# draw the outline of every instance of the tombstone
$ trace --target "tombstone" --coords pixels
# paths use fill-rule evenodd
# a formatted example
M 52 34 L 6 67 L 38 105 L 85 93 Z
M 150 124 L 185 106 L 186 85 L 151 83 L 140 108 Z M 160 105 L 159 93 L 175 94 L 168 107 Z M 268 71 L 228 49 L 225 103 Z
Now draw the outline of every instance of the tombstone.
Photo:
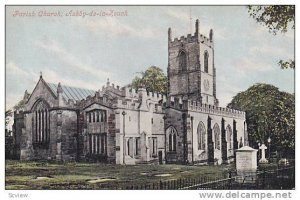
M 259 148 L 261 151 L 261 160 L 260 158 L 259 163 L 268 163 L 268 161 L 265 157 L 265 151 L 267 148 L 263 143 Z
M 256 172 L 257 166 L 257 151 L 259 151 L 248 146 L 245 146 L 241 148 L 236 150 L 236 168 L 238 175 L 252 174 L 252 173 Z

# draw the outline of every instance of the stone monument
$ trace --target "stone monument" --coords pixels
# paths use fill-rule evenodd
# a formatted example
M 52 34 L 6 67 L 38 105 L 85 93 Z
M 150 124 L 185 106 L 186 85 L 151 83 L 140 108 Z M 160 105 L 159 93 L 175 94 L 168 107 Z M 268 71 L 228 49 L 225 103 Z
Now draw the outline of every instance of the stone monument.
M 268 163 L 268 161 L 265 157 L 265 151 L 267 148 L 263 143 L 259 148 L 261 151 L 261 160 L 260 158 L 259 163 Z
M 238 175 L 243 175 L 251 173 L 256 172 L 257 166 L 257 151 L 259 151 L 248 146 L 245 146 L 241 148 L 236 150 L 236 168 Z

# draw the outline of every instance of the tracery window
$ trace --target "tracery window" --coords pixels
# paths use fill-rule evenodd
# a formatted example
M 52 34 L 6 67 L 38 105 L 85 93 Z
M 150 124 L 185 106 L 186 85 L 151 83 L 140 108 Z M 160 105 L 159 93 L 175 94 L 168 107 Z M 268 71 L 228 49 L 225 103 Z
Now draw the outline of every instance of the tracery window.
M 206 148 L 206 132 L 205 127 L 203 123 L 204 122 L 200 122 L 197 128 L 198 145 L 198 149 L 201 150 L 205 150 Z
M 45 144 L 49 143 L 50 139 L 50 118 L 49 105 L 43 100 L 38 100 L 35 104 L 32 110 L 33 111 L 32 124 L 32 134 L 33 144 L 36 145 L 41 144 Z
M 226 129 L 227 141 L 229 150 L 230 149 L 232 149 L 233 143 L 233 139 L 232 130 L 229 124 Z
M 215 149 L 221 150 L 220 149 L 220 129 L 218 124 L 215 124 L 213 128 L 214 135 L 214 139 Z

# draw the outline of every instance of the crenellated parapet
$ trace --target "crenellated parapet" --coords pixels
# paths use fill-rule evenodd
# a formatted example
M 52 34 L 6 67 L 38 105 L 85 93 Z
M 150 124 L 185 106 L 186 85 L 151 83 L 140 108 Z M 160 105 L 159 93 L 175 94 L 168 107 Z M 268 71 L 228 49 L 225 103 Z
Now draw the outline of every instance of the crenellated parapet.
M 169 96 L 167 100 L 166 105 L 168 107 L 174 108 L 179 110 L 186 109 L 187 109 L 186 104 L 183 103 L 186 102 L 187 98 L 179 96 Z
M 120 96 L 124 95 L 124 91 L 123 88 L 122 88 L 118 85 L 113 84 L 115 83 L 110 84 L 109 79 L 107 79 L 107 82 L 105 86 L 102 86 L 102 90 L 99 90 L 99 92 L 103 92 L 102 93 L 107 91 L 108 92 L 112 92 L 112 93 L 117 95 Z
M 140 98 L 142 97 L 153 100 L 154 101 L 159 101 L 163 100 L 165 103 L 166 99 L 166 95 L 160 94 L 162 93 L 150 92 L 146 91 L 146 89 L 142 88 L 140 88 L 137 90 L 127 87 L 125 87 L 123 88 L 124 92 L 124 97 L 127 98 Z
M 189 111 L 193 111 L 198 112 L 210 114 L 226 116 L 230 117 L 235 116 L 233 117 L 241 118 L 245 119 L 246 115 L 247 114 L 243 111 L 236 110 L 228 108 L 219 107 L 205 104 L 201 104 L 200 102 L 188 100 L 187 103 L 187 108 Z
M 190 34 L 186 35 L 188 36 L 182 36 L 179 38 L 177 38 L 177 37 L 173 39 L 170 43 L 170 47 L 178 46 L 182 44 L 183 43 L 190 43 L 197 42 L 197 40 L 198 40 L 196 36 L 193 35 L 193 36 Z
M 71 100 L 69 100 L 69 106 L 75 105 L 73 107 L 82 108 L 86 107 L 94 103 L 96 103 L 110 107 L 114 107 L 113 106 L 116 102 L 114 98 L 112 98 L 104 93 L 98 91 L 94 94 L 96 95 L 90 96 L 92 95 L 87 96 L 87 98 L 79 101 L 74 102 Z
M 205 113 L 209 114 L 226 116 L 230 117 L 235 116 L 233 117 L 245 119 L 246 115 L 246 113 L 242 111 L 236 110 L 233 109 L 220 107 L 206 104 L 203 104 L 199 101 L 186 100 L 188 99 L 186 98 L 170 96 L 168 99 L 167 103 L 167 107 L 172 108 L 179 110 L 184 110 L 193 111 L 201 113 Z
M 214 44 L 212 40 L 204 35 L 200 34 L 200 41 L 198 42 L 205 44 L 211 48 L 212 46 L 213 48 L 213 44 Z
M 195 32 L 192 36 L 192 34 L 187 34 L 187 36 L 175 37 L 176 38 L 172 39 L 172 31 L 170 27 L 168 30 L 168 42 L 169 48 L 179 46 L 183 44 L 192 43 L 201 43 L 205 44 L 210 47 L 213 47 L 213 31 L 211 28 L 209 35 L 209 37 L 203 36 L 205 35 L 200 34 L 200 23 L 198 19 L 197 19 L 195 23 Z

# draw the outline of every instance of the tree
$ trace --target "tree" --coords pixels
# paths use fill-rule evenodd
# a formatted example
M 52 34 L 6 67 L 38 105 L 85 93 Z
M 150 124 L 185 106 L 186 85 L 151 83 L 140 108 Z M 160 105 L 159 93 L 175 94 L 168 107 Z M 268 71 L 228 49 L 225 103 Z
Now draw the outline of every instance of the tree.
M 9 117 L 13 116 L 12 115 L 12 110 L 8 109 L 10 110 L 5 111 L 5 126 L 6 128 L 9 122 Z
M 10 121 L 9 117 L 11 117 L 14 111 L 19 110 L 23 110 L 27 100 L 30 95 L 31 94 L 27 92 L 27 89 L 24 94 L 24 95 L 23 99 L 18 102 L 13 108 L 14 109 L 10 109 L 5 112 L 5 126 L 6 128 L 9 123 L 9 119 Z
M 275 36 L 279 31 L 283 33 L 287 32 L 288 29 L 295 29 L 295 6 L 293 5 L 274 5 L 272 6 L 248 6 L 248 11 L 251 17 L 252 17 L 259 23 L 265 26 L 269 29 L 269 32 L 273 33 Z M 291 68 L 293 69 L 295 68 L 295 64 L 294 60 L 285 61 L 281 60 L 278 62 L 279 66 L 283 69 L 287 68 Z
M 150 66 L 146 71 L 137 73 L 141 76 L 136 76 L 133 80 L 131 84 L 131 86 L 135 89 L 142 88 L 140 87 L 145 87 L 148 92 L 155 92 L 159 93 L 166 94 L 167 88 L 167 78 L 163 71 L 163 70 L 158 67 L 154 66 Z
M 239 110 L 242 110 L 246 112 L 246 119 L 250 145 L 255 146 L 258 141 L 266 143 L 269 136 L 272 140 L 272 151 L 278 150 L 283 153 L 284 156 L 290 156 L 294 155 L 295 147 L 295 96 L 286 92 L 281 92 L 277 87 L 267 84 L 255 84 L 243 92 L 238 93 L 232 100 L 227 107 Z
M 26 100 L 24 99 L 20 100 L 13 108 L 15 110 L 20 110 L 24 109 L 25 103 L 26 105 Z

